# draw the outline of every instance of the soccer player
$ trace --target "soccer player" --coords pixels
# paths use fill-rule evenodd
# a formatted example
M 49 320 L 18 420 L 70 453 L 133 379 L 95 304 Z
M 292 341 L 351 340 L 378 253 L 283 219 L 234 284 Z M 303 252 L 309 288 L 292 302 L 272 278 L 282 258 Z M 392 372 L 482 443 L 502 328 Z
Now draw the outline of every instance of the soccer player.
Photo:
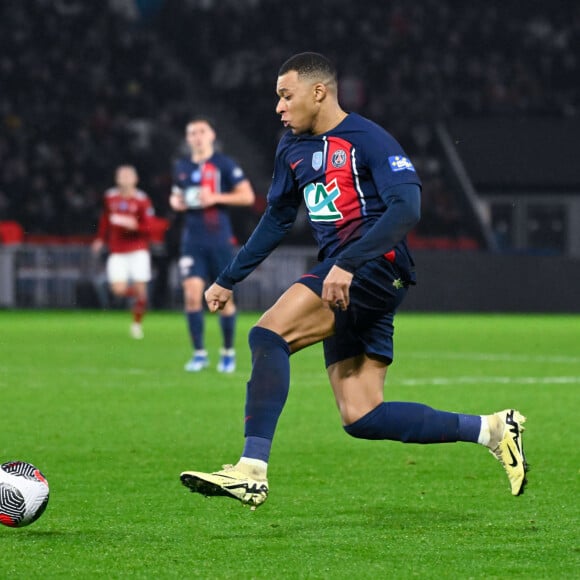
M 186 127 L 186 140 L 191 152 L 190 156 L 177 161 L 174 168 L 174 184 L 170 198 L 170 206 L 176 211 L 185 213 L 185 220 L 182 236 L 179 266 L 184 294 L 184 309 L 194 354 L 184 367 L 187 372 L 199 372 L 210 364 L 204 340 L 204 325 L 203 294 L 206 287 L 231 260 L 235 252 L 234 237 L 228 210 L 230 206 L 248 206 L 254 204 L 255 196 L 252 186 L 237 163 L 229 157 L 215 150 L 216 133 L 211 122 L 207 118 L 199 117 L 191 120 Z M 231 374 L 236 368 L 235 347 L 236 306 L 231 299 L 220 312 L 222 343 L 217 371 Z
M 479 416 L 440 411 L 418 403 L 384 402 L 384 385 L 387 369 L 393 358 L 393 320 L 398 306 L 415 280 L 414 265 L 404 237 L 420 218 L 420 181 L 415 168 L 396 140 L 384 129 L 357 114 L 344 112 L 337 100 L 337 77 L 332 63 L 318 53 L 300 53 L 287 60 L 278 71 L 276 111 L 287 130 L 277 148 L 273 178 L 264 215 L 245 245 L 204 294 L 211 312 L 226 307 L 234 285 L 250 273 L 279 244 L 295 220 L 300 203 L 304 200 L 312 230 L 319 246 L 319 263 L 287 290 L 250 331 L 249 340 L 252 356 L 252 372 L 247 387 L 245 414 L 245 445 L 238 463 L 213 473 L 186 471 L 181 474 L 182 484 L 202 495 L 232 497 L 254 508 L 266 501 L 268 493 L 267 469 L 273 435 L 289 391 L 290 355 L 322 340 L 327 371 L 346 434 L 357 438 L 427 444 L 462 441 L 482 444 L 494 454 L 507 472 L 513 496 L 523 493 L 527 470 L 522 443 L 524 417 L 514 409 Z
M 92 245 L 93 252 L 99 253 L 106 243 L 110 253 L 107 260 L 107 277 L 112 293 L 116 296 L 131 299 L 133 321 L 130 327 L 130 335 L 137 340 L 144 337 L 142 322 L 147 306 L 147 285 L 151 278 L 151 261 L 149 247 L 149 219 L 155 213 L 148 195 L 137 188 L 138 180 L 137 170 L 132 165 L 121 165 L 116 169 L 115 178 L 116 186 L 106 191 L 104 195 L 104 207 L 99 222 L 97 236 Z

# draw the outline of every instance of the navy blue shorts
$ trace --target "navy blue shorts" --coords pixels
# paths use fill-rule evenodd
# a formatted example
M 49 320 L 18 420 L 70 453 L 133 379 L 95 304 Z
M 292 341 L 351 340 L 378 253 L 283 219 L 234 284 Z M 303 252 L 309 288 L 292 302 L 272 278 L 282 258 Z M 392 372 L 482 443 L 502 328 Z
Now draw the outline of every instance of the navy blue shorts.
M 350 303 L 347 311 L 335 310 L 335 334 L 323 341 L 325 361 L 326 367 L 337 362 L 365 353 L 381 356 L 389 365 L 393 359 L 393 341 L 394 327 L 393 323 L 396 310 L 403 300 L 407 292 L 407 285 L 403 283 L 395 265 L 380 257 L 367 263 L 355 273 L 350 289 Z M 334 258 L 319 263 L 297 281 L 303 284 L 321 296 L 323 282 L 334 262 Z
M 192 277 L 199 277 L 210 283 L 214 281 L 223 270 L 230 262 L 234 255 L 234 248 L 229 245 L 205 246 L 196 246 L 187 248 L 183 253 L 179 261 L 179 272 L 182 280 Z

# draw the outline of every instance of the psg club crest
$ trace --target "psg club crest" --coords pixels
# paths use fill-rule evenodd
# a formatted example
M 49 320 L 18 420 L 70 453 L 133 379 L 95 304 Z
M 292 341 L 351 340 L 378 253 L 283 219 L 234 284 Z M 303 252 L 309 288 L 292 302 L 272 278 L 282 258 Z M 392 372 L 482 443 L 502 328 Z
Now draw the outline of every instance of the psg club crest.
M 314 153 L 313 152 L 312 161 L 312 167 L 314 170 L 318 170 L 322 167 L 323 161 L 323 155 L 322 151 L 318 151 Z
M 193 170 L 190 177 L 191 177 L 191 181 L 194 183 L 199 183 L 201 180 L 201 171 L 198 169 L 194 169 L 196 170 Z
M 332 166 L 336 168 L 340 168 L 344 166 L 346 162 L 346 153 L 344 150 L 340 149 L 336 151 L 335 151 L 332 156 L 331 161 Z

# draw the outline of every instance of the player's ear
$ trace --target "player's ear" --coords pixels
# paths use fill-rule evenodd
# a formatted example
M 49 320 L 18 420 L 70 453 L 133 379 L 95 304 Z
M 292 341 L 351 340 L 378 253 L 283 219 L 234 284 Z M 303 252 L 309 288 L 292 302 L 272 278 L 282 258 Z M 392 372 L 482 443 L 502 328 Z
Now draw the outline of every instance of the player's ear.
M 327 88 L 325 84 L 323 83 L 316 83 L 313 87 L 314 97 L 315 101 L 319 103 L 320 102 L 325 98 L 327 92 Z

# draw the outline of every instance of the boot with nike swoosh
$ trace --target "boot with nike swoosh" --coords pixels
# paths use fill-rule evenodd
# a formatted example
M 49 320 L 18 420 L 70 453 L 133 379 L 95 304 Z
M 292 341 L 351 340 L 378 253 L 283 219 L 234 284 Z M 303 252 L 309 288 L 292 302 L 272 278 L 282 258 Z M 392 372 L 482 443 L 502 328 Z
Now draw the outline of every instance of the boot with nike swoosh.
M 491 439 L 489 445 L 490 452 L 499 460 L 507 473 L 511 488 L 512 495 L 517 496 L 523 494 L 527 479 L 528 465 L 525 458 L 522 435 L 526 418 L 514 409 L 507 409 L 488 416 L 488 420 L 490 424 Z
M 259 474 L 238 465 L 224 465 L 221 471 L 210 473 L 191 471 L 182 472 L 180 476 L 181 483 L 195 493 L 198 493 L 207 497 L 218 496 L 230 497 L 238 500 L 243 504 L 251 506 L 252 510 L 266 501 L 269 492 L 268 481 Z

